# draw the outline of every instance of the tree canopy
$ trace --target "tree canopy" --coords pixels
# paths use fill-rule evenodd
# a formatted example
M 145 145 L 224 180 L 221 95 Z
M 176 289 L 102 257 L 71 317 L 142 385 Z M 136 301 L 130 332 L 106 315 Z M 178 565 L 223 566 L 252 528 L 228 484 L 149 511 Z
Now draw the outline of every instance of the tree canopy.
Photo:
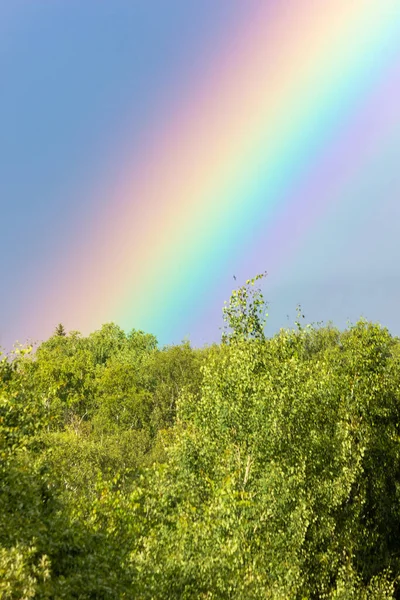
M 342 331 L 332 326 L 297 325 L 268 338 L 265 333 L 267 305 L 258 286 L 260 275 L 235 290 L 223 310 L 226 326 L 220 344 L 194 349 L 188 342 L 160 348 L 154 336 L 135 329 L 129 333 L 110 323 L 86 337 L 58 326 L 53 336 L 35 349 L 18 347 L 12 354 L 0 358 L 0 599 L 34 598 L 249 599 L 385 599 L 400 597 L 400 341 L 379 325 L 362 320 Z

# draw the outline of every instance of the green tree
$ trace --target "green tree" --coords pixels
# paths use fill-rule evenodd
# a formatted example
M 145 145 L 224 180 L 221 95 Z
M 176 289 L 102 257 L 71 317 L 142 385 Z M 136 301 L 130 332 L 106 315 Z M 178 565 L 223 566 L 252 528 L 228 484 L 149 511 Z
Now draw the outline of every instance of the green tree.
M 204 367 L 200 396 L 185 390 L 178 401 L 175 440 L 169 451 L 170 463 L 161 469 L 142 498 L 143 513 L 142 546 L 146 550 L 139 555 L 141 589 L 148 590 L 147 598 L 375 598 L 393 598 L 393 575 L 399 574 L 398 547 L 399 499 L 397 481 L 400 457 L 398 442 L 400 371 L 394 341 L 385 329 L 361 321 L 339 336 L 333 328 L 317 331 L 311 327 L 281 332 L 270 340 L 249 336 L 250 329 L 239 319 L 228 344 L 211 353 Z
M 238 290 L 233 290 L 229 303 L 225 303 L 223 309 L 223 313 L 225 324 L 225 329 L 222 335 L 222 341 L 226 343 L 233 340 L 248 339 L 255 339 L 264 340 L 265 336 L 264 331 L 267 317 L 266 306 L 262 292 L 260 288 L 255 287 L 256 282 L 266 277 L 267 273 L 257 275 L 252 279 L 247 280 L 245 285 L 241 286 Z
M 55 330 L 55 334 L 53 335 L 65 337 L 67 335 L 64 327 L 63 324 L 60 323 L 56 328 Z
M 34 352 L 20 347 L 0 362 L 0 598 L 139 598 L 143 600 L 184 598 L 379 600 L 399 597 L 400 553 L 400 424 L 400 341 L 380 326 L 362 320 L 342 332 L 333 327 L 302 326 L 298 317 L 295 330 L 282 330 L 269 340 L 265 335 L 266 304 L 256 284 L 261 274 L 234 292 L 224 311 L 226 326 L 222 344 L 196 350 L 187 343 L 158 349 L 155 337 L 135 330 L 127 334 L 115 324 L 108 324 L 85 338 L 76 332 L 52 336 Z

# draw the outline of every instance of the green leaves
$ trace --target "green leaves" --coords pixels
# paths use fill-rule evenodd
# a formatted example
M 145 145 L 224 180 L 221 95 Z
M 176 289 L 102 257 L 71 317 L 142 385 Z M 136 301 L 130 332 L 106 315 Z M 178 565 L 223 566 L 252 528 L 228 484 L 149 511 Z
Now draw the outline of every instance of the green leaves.
M 254 287 L 257 281 L 262 280 L 266 275 L 266 271 L 264 274 L 260 274 L 252 279 L 247 280 L 245 285 L 241 286 L 238 290 L 233 290 L 229 303 L 223 307 L 223 313 L 225 324 L 225 330 L 222 335 L 222 342 L 226 343 L 241 339 L 257 339 L 261 340 L 265 339 L 264 330 L 267 316 L 264 299 L 260 289 Z
M 266 305 L 257 284 L 265 275 L 259 275 L 234 292 L 224 310 L 226 326 L 222 344 L 195 350 L 187 343 L 158 349 L 155 338 L 135 329 L 128 335 L 113 323 L 86 337 L 76 332 L 54 335 L 34 353 L 18 347 L 12 358 L 0 360 L 0 598 L 44 598 L 237 599 L 387 599 L 397 597 L 400 566 L 400 341 L 380 326 L 362 321 L 342 332 L 332 327 L 301 326 L 299 309 L 295 330 L 282 330 L 269 340 L 265 336 Z
M 269 340 L 248 338 L 239 327 L 228 345 L 212 355 L 203 369 L 202 393 L 198 399 L 189 394 L 183 395 L 178 406 L 178 419 L 182 425 L 172 457 L 183 480 L 191 483 L 187 493 L 193 504 L 203 506 L 195 518 L 187 511 L 188 529 L 205 527 L 204 511 L 212 510 L 216 520 L 207 523 L 207 534 L 194 543 L 191 554 L 200 558 L 207 539 L 216 539 L 214 548 L 207 547 L 222 572 L 228 567 L 219 563 L 223 554 L 219 549 L 233 536 L 237 539 L 238 561 L 232 581 L 248 582 L 243 565 L 252 564 L 252 584 L 238 589 L 219 588 L 217 579 L 209 581 L 209 589 L 234 597 L 260 597 L 268 593 L 273 597 L 291 598 L 304 597 L 341 597 L 344 578 L 356 597 L 392 597 L 385 573 L 387 568 L 399 573 L 397 537 L 393 535 L 400 521 L 397 476 L 400 467 L 399 408 L 400 374 L 395 343 L 386 330 L 362 321 L 342 334 L 333 329 L 298 328 L 296 332 L 284 331 Z M 232 530 L 219 531 L 216 503 L 224 499 L 227 482 L 233 487 L 229 511 L 236 515 Z M 250 503 L 243 503 L 243 492 Z

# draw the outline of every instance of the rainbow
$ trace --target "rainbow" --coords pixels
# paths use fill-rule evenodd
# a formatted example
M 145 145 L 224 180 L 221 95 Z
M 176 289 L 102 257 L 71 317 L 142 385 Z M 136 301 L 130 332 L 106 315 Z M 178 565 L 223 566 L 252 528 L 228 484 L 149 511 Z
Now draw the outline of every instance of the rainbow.
M 49 333 L 60 320 L 69 328 L 88 332 L 111 320 L 128 329 L 135 327 L 155 333 L 162 342 L 179 341 L 186 332 L 200 331 L 208 308 L 219 298 L 234 261 L 246 261 L 278 277 L 317 222 L 325 218 L 334 202 L 345 202 L 353 184 L 364 176 L 379 149 L 389 144 L 398 115 L 395 108 L 400 102 L 400 8 L 398 0 L 294 0 L 290 1 L 250 3 L 247 18 L 234 29 L 225 32 L 220 54 L 212 57 L 202 72 L 193 72 L 178 103 L 157 118 L 134 158 L 123 157 L 122 177 L 102 190 L 102 207 L 93 211 L 90 232 L 72 242 L 69 256 L 57 262 L 57 272 L 63 273 L 61 282 L 54 272 L 47 272 L 41 284 L 41 296 L 34 301 L 29 319 L 36 321 L 35 330 Z M 371 118 L 375 118 L 373 131 L 367 128 Z

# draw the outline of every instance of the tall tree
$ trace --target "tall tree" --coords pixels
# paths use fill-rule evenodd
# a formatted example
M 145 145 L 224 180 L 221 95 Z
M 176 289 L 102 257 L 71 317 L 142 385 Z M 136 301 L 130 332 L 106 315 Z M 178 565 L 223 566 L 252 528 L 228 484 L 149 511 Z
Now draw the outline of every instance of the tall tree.
M 60 336 L 64 337 L 67 335 L 64 327 L 62 323 L 58 324 L 55 330 L 55 334 L 56 336 Z

